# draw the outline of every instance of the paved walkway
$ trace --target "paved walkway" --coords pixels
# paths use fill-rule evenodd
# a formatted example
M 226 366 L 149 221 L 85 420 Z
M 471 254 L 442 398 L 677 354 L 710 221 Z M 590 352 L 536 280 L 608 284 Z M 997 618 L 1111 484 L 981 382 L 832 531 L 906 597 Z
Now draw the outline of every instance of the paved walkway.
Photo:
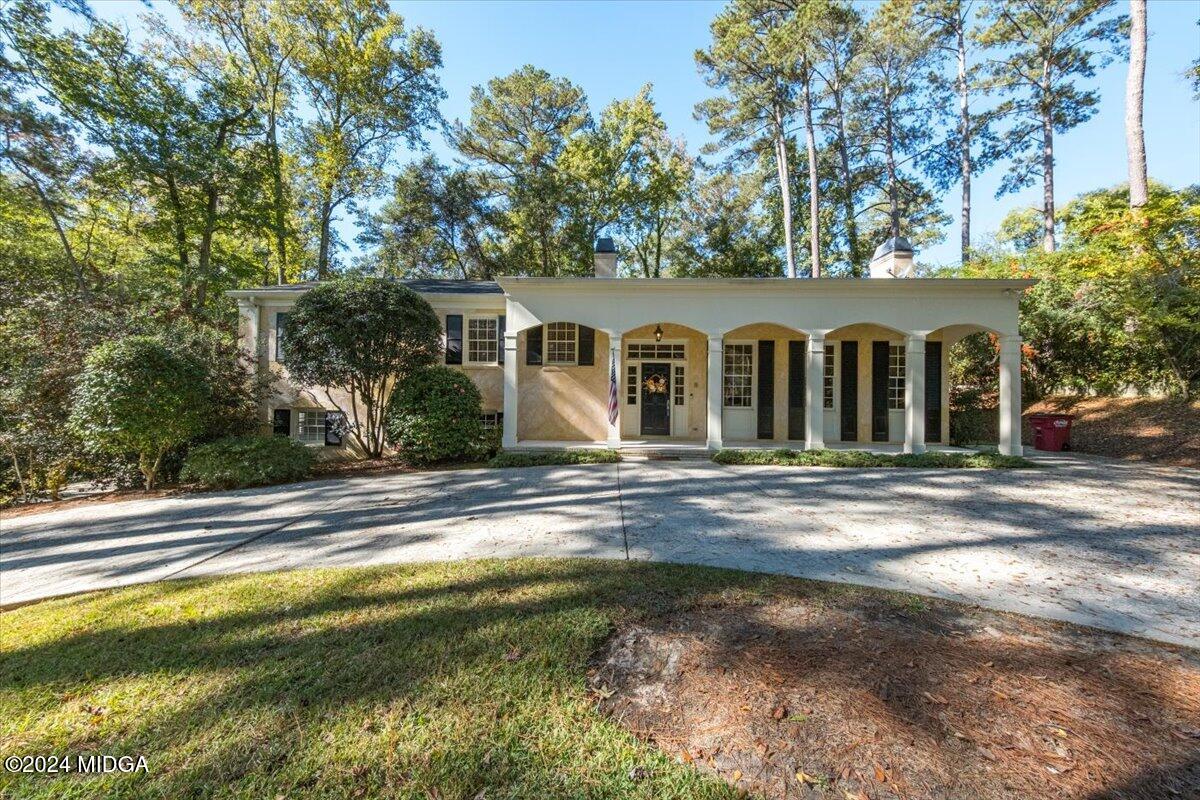
M 476 470 L 360 477 L 243 491 L 94 505 L 0 521 L 0 604 L 71 592 L 174 577 L 311 566 L 354 565 L 473 557 L 566 556 L 645 559 L 718 565 L 903 589 L 1200 647 L 1200 472 L 1065 457 L 1044 459 L 1047 469 L 1024 471 L 851 470 L 721 466 L 707 462 L 667 461 L 513 470 Z

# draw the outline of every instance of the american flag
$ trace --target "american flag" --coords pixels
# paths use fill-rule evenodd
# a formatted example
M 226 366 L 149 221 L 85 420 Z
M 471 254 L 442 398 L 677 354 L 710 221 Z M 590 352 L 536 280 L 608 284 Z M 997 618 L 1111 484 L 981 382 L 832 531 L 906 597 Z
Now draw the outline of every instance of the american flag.
M 611 425 L 615 425 L 618 417 L 618 392 L 616 363 L 617 359 L 615 350 L 610 353 L 610 375 L 608 405 L 608 420 Z

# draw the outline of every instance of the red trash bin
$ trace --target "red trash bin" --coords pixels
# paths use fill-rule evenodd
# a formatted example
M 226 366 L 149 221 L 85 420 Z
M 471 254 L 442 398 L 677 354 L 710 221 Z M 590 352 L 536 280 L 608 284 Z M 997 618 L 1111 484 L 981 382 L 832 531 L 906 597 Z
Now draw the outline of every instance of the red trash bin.
M 1033 445 L 1035 449 L 1045 451 L 1062 451 L 1070 449 L 1070 431 L 1074 415 L 1065 414 L 1042 413 L 1030 415 L 1029 421 L 1033 431 Z

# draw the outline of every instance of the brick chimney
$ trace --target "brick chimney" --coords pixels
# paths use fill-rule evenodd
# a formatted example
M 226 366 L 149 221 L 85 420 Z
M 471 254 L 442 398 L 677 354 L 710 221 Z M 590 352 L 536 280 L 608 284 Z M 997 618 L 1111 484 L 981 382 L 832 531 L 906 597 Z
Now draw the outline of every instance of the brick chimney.
M 594 275 L 598 278 L 615 278 L 617 269 L 617 256 L 613 240 L 607 237 L 597 239 L 595 247 L 594 262 Z
M 869 266 L 870 278 L 910 278 L 915 277 L 915 270 L 913 262 L 914 251 L 909 241 L 904 237 L 892 237 L 876 248 Z

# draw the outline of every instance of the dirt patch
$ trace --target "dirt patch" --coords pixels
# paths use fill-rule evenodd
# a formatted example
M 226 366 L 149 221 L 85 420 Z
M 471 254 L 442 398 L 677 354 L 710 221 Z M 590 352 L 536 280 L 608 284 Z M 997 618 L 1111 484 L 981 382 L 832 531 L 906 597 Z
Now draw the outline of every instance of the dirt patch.
M 0 520 L 16 518 L 97 504 L 169 497 L 188 493 L 179 487 L 173 487 L 148 491 L 142 489 L 110 490 L 75 498 L 40 501 L 0 508 Z
M 1071 434 L 1072 450 L 1118 458 L 1181 466 L 1200 467 L 1200 401 L 1186 402 L 1180 399 L 1160 397 L 1132 398 L 1051 397 L 1043 400 L 1025 410 L 1026 417 L 1032 413 L 1068 413 L 1076 415 Z M 1032 442 L 1032 436 L 1026 421 L 1026 442 Z
M 915 603 L 870 593 L 848 592 L 844 599 L 807 601 L 791 597 L 761 605 L 727 604 L 693 609 L 616 632 L 589 671 L 589 683 L 603 711 L 624 727 L 701 769 L 768 798 L 910 799 L 1177 798 L 1200 798 L 1200 652 L 942 602 Z

